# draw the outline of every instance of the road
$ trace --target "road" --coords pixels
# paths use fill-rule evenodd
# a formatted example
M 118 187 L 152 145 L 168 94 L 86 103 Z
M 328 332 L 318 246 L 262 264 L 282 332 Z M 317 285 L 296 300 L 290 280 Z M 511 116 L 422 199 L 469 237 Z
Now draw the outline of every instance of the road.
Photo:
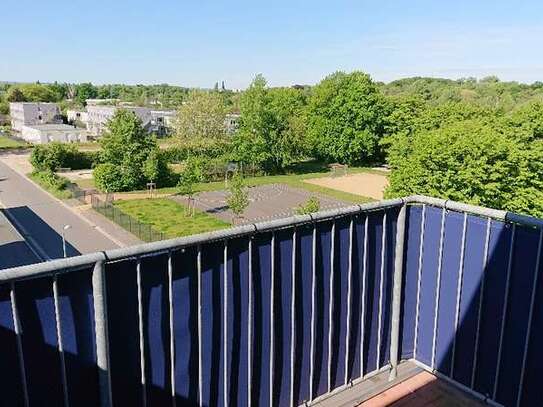
M 65 233 L 67 244 L 67 255 L 69 256 L 105 250 L 118 247 L 118 245 L 78 215 L 4 163 L 0 161 L 0 205 L 3 209 L 4 214 L 35 252 L 44 260 L 63 257 L 62 234 L 65 225 L 71 225 Z M 0 246 L 5 244 L 1 239 Z
M 3 212 L 0 212 L 0 269 L 1 269 L 25 265 L 35 263 L 41 261 L 40 256 L 32 251 L 32 248 L 26 243 L 24 238 L 11 224 L 5 216 Z

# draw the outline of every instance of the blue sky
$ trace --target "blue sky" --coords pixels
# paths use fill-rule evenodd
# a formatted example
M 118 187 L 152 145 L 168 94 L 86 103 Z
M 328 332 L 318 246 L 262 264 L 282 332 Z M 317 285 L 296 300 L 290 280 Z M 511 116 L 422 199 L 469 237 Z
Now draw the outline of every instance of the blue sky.
M 256 73 L 262 73 L 271 85 L 312 84 L 336 70 L 365 70 L 376 80 L 387 81 L 414 75 L 457 78 L 468 76 L 498 75 L 501 79 L 529 82 L 543 79 L 543 0 L 501 0 L 365 1 L 301 1 L 291 0 L 257 1 L 159 0 L 149 1 L 131 0 L 49 0 L 2 0 L 0 18 L 0 80 L 114 83 L 168 83 L 189 86 L 211 87 L 217 81 L 225 80 L 228 88 L 244 88 Z

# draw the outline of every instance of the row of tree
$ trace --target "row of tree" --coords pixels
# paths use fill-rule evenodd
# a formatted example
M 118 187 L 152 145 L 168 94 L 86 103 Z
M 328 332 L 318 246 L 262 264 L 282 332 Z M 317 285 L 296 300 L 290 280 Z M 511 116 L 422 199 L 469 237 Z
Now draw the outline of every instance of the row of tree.
M 163 108 L 177 108 L 182 104 L 190 92 L 189 88 L 165 84 L 155 85 L 132 85 L 116 84 L 94 85 L 90 83 L 71 84 L 67 83 L 36 83 L 9 84 L 9 83 L 0 84 L 0 113 L 9 114 L 9 102 L 55 102 L 60 103 L 62 107 L 84 107 L 87 99 L 117 99 L 123 102 L 127 102 L 142 106 L 148 105 L 159 106 Z M 221 91 L 223 97 L 228 98 L 229 103 L 235 103 L 236 94 L 228 90 Z
M 306 158 L 315 158 L 322 161 L 355 164 L 388 162 L 392 170 L 387 195 L 391 197 L 413 194 L 425 194 L 529 214 L 543 217 L 543 86 L 500 82 L 492 77 L 479 81 L 469 79 L 458 81 L 418 78 L 399 81 L 386 85 L 373 82 L 369 76 L 361 72 L 346 73 L 338 72 L 327 77 L 313 88 L 268 88 L 263 76 L 257 76 L 239 100 L 241 121 L 239 130 L 231 137 L 226 134 L 222 125 L 225 115 L 223 100 L 217 95 L 192 93 L 179 111 L 177 135 L 182 145 L 200 146 L 204 143 L 217 142 L 230 160 L 257 165 L 271 172 L 284 170 L 288 165 Z M 460 92 L 465 98 L 445 97 Z M 493 92 L 501 96 L 492 101 Z M 467 97 L 469 88 L 475 97 Z M 513 106 L 507 100 L 514 100 Z

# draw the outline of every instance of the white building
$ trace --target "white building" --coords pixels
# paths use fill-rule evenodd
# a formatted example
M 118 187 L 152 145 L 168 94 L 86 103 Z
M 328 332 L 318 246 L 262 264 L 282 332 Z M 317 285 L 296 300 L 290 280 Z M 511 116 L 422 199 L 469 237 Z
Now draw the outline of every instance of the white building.
M 160 135 L 168 134 L 171 123 L 175 115 L 175 111 L 165 110 L 153 110 L 147 107 L 125 106 L 118 107 L 116 106 L 94 105 L 87 105 L 87 129 L 93 137 L 100 137 L 106 128 L 108 122 L 114 115 L 117 110 L 121 108 L 133 112 L 142 121 L 142 125 L 147 131 L 156 133 Z
M 12 129 L 18 132 L 22 131 L 23 126 L 49 124 L 62 124 L 62 118 L 58 104 L 51 103 L 15 102 L 17 103 L 10 103 L 10 107 L 11 125 Z
M 149 131 L 158 135 L 165 135 L 170 134 L 172 127 L 176 114 L 175 110 L 151 110 L 151 120 L 149 128 Z
M 22 127 L 20 135 L 27 142 L 38 144 L 43 144 L 55 141 L 56 142 L 61 142 L 65 143 L 70 142 L 83 142 L 87 141 L 87 133 L 85 130 L 76 128 L 76 127 L 64 124 L 43 124 L 39 125 L 27 125 Z
M 69 123 L 75 124 L 76 122 L 80 122 L 86 125 L 86 124 L 88 120 L 88 114 L 86 111 L 74 110 L 67 110 L 67 119 Z

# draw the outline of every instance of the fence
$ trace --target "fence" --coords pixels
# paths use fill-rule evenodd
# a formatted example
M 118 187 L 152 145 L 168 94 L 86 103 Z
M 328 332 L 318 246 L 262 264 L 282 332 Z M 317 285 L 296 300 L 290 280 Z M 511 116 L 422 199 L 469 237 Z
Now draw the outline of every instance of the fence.
M 113 204 L 111 199 L 107 198 L 103 200 L 97 195 L 93 194 L 91 197 L 91 202 L 92 208 L 119 225 L 123 228 L 139 238 L 141 241 L 150 242 L 162 240 L 166 239 L 164 233 L 157 231 L 148 224 L 143 223 L 122 211 Z
M 543 332 L 543 309 L 535 306 L 543 294 L 543 279 L 539 279 L 542 221 L 423 197 L 412 197 L 293 218 L 66 259 L 1 271 L 0 278 L 0 362 L 5 404 L 100 405 L 248 405 L 291 406 L 317 400 L 383 370 L 391 370 L 392 378 L 399 359 L 411 359 L 479 396 L 504 405 L 538 405 L 542 398 L 539 381 L 543 356 L 538 346 Z
M 73 199 L 76 199 L 83 204 L 87 204 L 91 203 L 94 195 L 98 194 L 98 191 L 94 189 L 92 190 L 87 190 L 80 188 L 77 184 L 73 183 L 68 183 L 67 188 L 71 193 Z

